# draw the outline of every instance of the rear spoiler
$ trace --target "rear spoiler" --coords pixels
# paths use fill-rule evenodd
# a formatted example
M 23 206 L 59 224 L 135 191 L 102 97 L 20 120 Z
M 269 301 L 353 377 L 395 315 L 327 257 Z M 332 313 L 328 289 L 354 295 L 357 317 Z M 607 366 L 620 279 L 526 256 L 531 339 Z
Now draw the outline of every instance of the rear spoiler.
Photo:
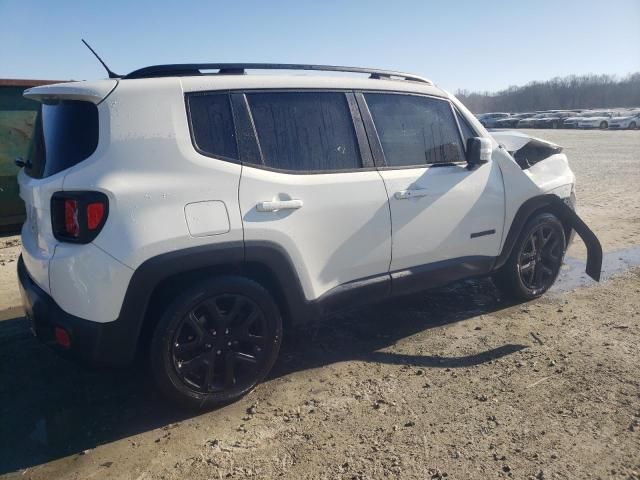
M 70 82 L 46 85 L 30 88 L 23 93 L 24 97 L 41 102 L 45 102 L 48 100 L 58 100 L 58 99 L 87 101 L 95 104 L 99 103 L 107 97 L 118 85 L 118 80 L 108 79 L 88 82 Z

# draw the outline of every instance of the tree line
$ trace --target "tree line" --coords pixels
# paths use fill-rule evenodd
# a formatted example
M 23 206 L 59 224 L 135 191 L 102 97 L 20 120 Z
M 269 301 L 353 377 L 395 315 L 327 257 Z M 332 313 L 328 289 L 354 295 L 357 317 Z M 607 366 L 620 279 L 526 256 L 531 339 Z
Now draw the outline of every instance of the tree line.
M 573 75 L 566 77 L 557 77 L 547 81 L 533 81 L 524 86 L 511 86 L 504 90 L 495 93 L 485 92 L 470 92 L 466 90 L 458 90 L 455 95 L 474 113 L 495 112 L 527 112 L 540 110 L 563 109 L 578 109 L 640 107 L 640 71 L 621 78 L 610 75 Z

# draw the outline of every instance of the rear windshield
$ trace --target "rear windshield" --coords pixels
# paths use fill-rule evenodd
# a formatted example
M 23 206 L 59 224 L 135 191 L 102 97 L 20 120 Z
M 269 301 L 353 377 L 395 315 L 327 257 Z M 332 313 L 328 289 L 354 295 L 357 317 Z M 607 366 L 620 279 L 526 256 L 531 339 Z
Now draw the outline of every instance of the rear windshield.
M 28 157 L 29 163 L 26 172 L 31 176 L 37 178 L 47 177 L 73 166 L 90 156 L 98 146 L 98 111 L 96 105 L 89 102 L 73 100 L 66 100 L 53 103 L 42 103 L 34 127 L 34 133 Z

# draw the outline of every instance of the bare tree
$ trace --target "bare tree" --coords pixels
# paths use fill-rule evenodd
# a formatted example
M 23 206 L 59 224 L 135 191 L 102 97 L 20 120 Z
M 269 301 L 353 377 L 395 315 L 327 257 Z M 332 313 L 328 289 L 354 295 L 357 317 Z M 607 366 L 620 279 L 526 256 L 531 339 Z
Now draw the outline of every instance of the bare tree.
M 481 113 L 493 111 L 522 112 L 555 109 L 601 108 L 640 107 L 640 71 L 621 78 L 609 75 L 600 75 L 592 74 L 579 76 L 557 77 L 547 81 L 534 81 L 524 86 L 511 86 L 504 90 L 495 93 L 485 92 L 470 92 L 466 90 L 460 90 L 455 94 L 467 107 L 475 113 Z

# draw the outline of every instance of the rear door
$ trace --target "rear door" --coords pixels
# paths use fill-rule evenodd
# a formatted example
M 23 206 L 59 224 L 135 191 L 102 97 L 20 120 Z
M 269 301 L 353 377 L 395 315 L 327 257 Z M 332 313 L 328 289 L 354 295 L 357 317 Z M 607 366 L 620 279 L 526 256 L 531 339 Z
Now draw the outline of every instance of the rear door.
M 284 249 L 292 260 L 308 300 L 316 299 L 335 287 L 358 279 L 379 276 L 388 287 L 388 271 L 391 255 L 391 227 L 387 196 L 382 179 L 374 167 L 353 93 L 337 91 L 266 91 L 246 93 L 246 100 L 235 95 L 234 112 L 238 118 L 239 105 L 245 104 L 258 145 L 253 165 L 244 162 L 239 193 L 246 248 L 251 248 L 251 242 L 269 242 Z
M 417 95 L 372 92 L 357 95 L 367 123 L 371 140 L 382 162 L 380 170 L 388 192 L 392 221 L 392 241 L 393 245 L 391 269 L 395 288 L 396 278 L 410 276 L 420 271 L 430 272 L 433 266 L 450 266 L 462 276 L 484 273 L 494 257 L 498 255 L 504 220 L 504 192 L 502 178 L 498 165 L 490 162 L 472 170 L 467 169 L 463 137 L 474 136 L 471 128 L 446 99 Z

